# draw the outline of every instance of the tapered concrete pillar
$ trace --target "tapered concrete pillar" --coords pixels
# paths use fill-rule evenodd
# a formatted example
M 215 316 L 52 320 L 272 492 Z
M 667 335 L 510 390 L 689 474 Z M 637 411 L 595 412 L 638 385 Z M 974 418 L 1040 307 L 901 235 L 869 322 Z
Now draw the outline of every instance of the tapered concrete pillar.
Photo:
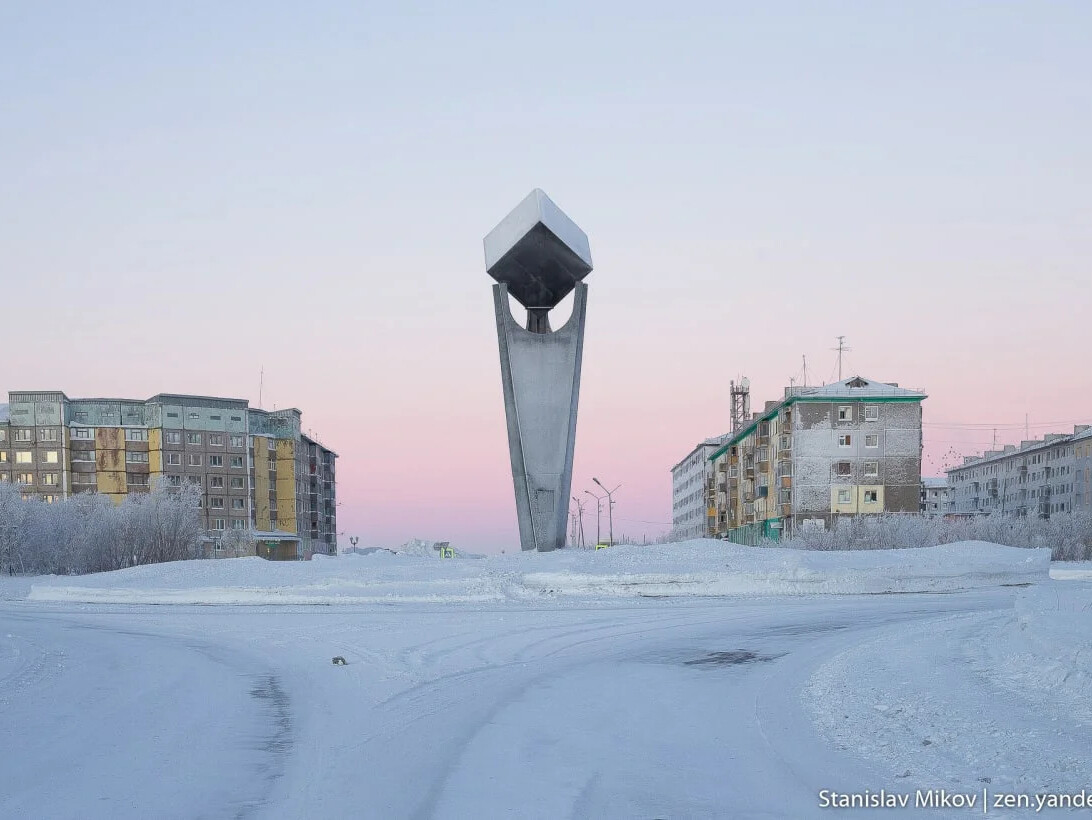
M 593 269 L 587 237 L 542 191 L 536 189 L 485 238 L 486 270 L 499 282 L 493 289 L 510 455 L 522 549 L 547 551 L 564 547 L 571 483 L 588 287 L 581 280 Z M 550 330 L 549 310 L 575 289 L 572 317 L 558 330 Z M 511 314 L 509 293 L 528 310 L 525 328 Z

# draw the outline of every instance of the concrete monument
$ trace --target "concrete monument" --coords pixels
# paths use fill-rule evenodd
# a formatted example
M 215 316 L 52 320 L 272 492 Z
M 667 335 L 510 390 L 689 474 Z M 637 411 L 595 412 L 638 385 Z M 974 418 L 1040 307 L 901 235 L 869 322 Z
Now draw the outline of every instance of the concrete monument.
M 550 551 L 564 546 L 571 485 L 587 294 L 583 280 L 593 268 L 587 236 L 539 188 L 534 190 L 484 238 L 486 270 L 498 282 L 493 288 L 511 463 L 521 544 L 524 550 Z M 571 318 L 555 332 L 550 326 L 549 313 L 570 291 L 575 291 Z M 520 326 L 510 311 L 509 294 L 527 309 L 526 328 Z

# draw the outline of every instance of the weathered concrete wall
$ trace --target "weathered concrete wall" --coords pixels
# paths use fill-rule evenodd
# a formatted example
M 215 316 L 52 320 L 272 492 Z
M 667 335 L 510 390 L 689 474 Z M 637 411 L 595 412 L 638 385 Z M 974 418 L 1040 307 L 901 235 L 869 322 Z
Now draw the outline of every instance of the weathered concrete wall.
M 508 435 L 521 544 L 524 550 L 550 551 L 564 546 L 573 461 L 587 295 L 587 286 L 579 282 L 575 287 L 572 315 L 564 326 L 553 332 L 533 333 L 521 327 L 510 312 L 507 285 L 499 284 L 493 287 Z

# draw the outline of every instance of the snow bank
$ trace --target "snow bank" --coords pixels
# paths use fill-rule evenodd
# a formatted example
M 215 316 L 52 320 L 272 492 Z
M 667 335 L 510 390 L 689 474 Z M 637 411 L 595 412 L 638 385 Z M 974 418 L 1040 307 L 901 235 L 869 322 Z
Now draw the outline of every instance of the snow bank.
M 599 597 L 846 594 L 956 591 L 991 586 L 1029 584 L 1047 580 L 1050 551 L 1010 548 L 976 541 L 919 549 L 835 553 L 744 547 L 717 541 L 703 540 L 656 546 L 618 546 L 607 550 L 530 553 L 465 560 L 383 553 L 307 562 L 272 563 L 256 557 L 158 564 L 80 577 L 46 577 L 33 580 L 27 600 L 146 604 L 337 604 L 518 601 L 553 596 Z

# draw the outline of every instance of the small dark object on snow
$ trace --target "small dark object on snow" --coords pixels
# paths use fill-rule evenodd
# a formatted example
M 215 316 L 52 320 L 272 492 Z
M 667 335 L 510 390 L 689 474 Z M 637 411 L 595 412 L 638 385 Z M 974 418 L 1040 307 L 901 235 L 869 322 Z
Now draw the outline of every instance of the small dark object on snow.
M 340 656 L 334 656 L 331 662 L 335 665 L 347 665 L 347 662 L 344 657 Z

